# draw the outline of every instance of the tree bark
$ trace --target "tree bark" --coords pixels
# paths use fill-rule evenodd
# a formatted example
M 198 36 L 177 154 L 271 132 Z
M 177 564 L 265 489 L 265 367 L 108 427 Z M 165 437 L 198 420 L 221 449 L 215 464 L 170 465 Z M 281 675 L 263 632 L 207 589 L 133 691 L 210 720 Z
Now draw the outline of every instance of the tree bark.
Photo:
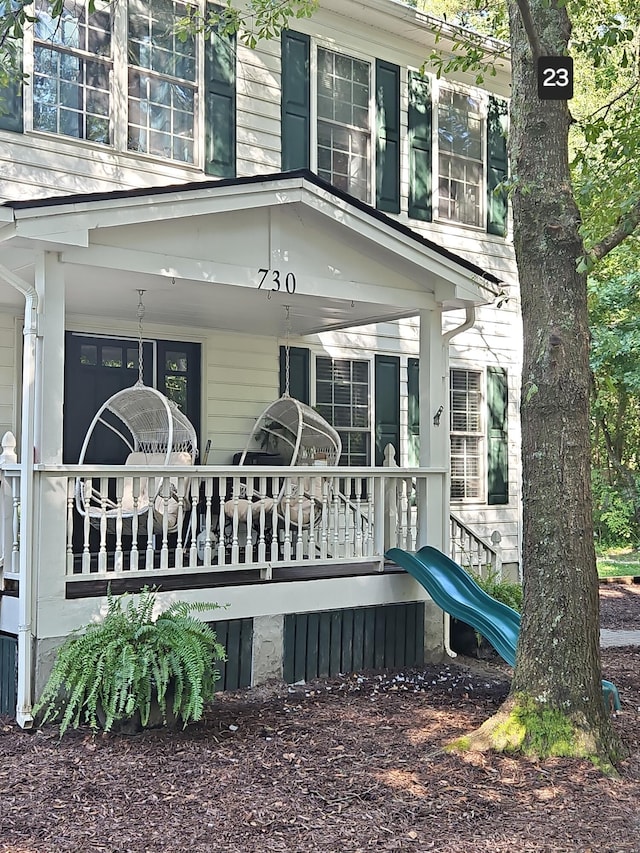
M 523 459 L 523 548 L 524 606 L 511 698 L 565 714 L 598 756 L 607 761 L 616 759 L 617 743 L 602 699 L 599 636 L 598 581 L 594 548 L 590 476 L 589 398 L 590 382 L 586 275 L 576 272 L 577 261 L 585 252 L 579 231 L 580 217 L 572 189 L 568 158 L 569 109 L 565 101 L 538 100 L 536 66 L 516 0 L 509 0 L 513 73 L 510 149 L 512 171 L 516 181 L 513 197 L 514 239 L 521 291 L 524 341 L 521 411 Z M 565 8 L 546 8 L 541 0 L 530 0 L 531 15 L 545 53 L 558 56 L 567 52 L 571 25 Z

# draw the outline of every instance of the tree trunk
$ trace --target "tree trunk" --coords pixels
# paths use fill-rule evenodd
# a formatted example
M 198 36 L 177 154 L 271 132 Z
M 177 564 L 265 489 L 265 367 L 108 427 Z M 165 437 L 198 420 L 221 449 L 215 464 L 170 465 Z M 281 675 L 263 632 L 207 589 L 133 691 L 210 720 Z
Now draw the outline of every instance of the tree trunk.
M 586 746 L 586 752 L 607 761 L 615 759 L 618 747 L 603 703 L 600 662 L 598 582 L 594 550 L 590 476 L 589 400 L 590 382 L 586 275 L 576 272 L 577 259 L 585 253 L 579 232 L 580 218 L 572 191 L 568 157 L 569 109 L 566 101 L 540 101 L 537 94 L 536 64 L 515 0 L 509 0 L 513 73 L 510 149 L 512 168 L 516 183 L 513 195 L 514 239 L 522 299 L 524 346 L 521 408 L 523 460 L 523 543 L 524 607 L 511 700 L 517 704 L 564 713 Z M 560 55 L 567 51 L 570 23 L 565 8 L 545 8 L 541 0 L 529 3 L 544 55 Z

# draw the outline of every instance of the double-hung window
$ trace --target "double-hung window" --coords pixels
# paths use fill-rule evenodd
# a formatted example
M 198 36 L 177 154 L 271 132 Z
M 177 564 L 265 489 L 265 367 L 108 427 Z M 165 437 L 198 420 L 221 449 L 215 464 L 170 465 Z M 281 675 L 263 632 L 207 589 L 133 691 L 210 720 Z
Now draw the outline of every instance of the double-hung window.
M 94 11 L 90 13 L 85 3 L 66 0 L 60 18 L 52 19 L 49 13 L 49 3 L 44 0 L 36 0 L 34 14 L 33 129 L 106 144 L 111 142 L 110 120 L 111 104 L 110 83 L 113 65 L 111 55 L 112 47 L 111 40 L 112 18 L 109 5 L 97 3 Z
M 482 496 L 482 461 L 481 382 L 482 376 L 480 372 L 453 368 L 450 373 L 451 482 L 451 499 L 455 501 L 480 500 Z
M 190 163 L 194 162 L 194 143 L 196 84 L 196 47 L 194 37 L 180 41 L 174 32 L 175 22 L 186 15 L 186 5 L 172 0 L 129 0 L 128 31 L 128 149 Z
M 484 219 L 483 199 L 485 194 L 485 154 L 483 106 L 478 98 L 440 85 L 438 96 L 437 113 L 438 130 L 437 134 L 438 218 L 463 224 L 479 227 L 483 225 Z
M 15 115 L 9 121 L 0 119 L 1 128 L 21 132 L 31 130 L 111 146 L 115 152 L 131 152 L 204 168 L 204 172 L 224 178 L 236 175 L 236 38 L 212 32 L 205 38 L 202 32 L 183 38 L 176 34 L 176 23 L 189 14 L 188 0 L 93 0 L 63 0 L 62 13 L 53 19 L 49 0 L 33 0 L 33 26 L 25 34 L 25 68 L 34 85 L 24 86 L 24 100 L 15 86 L 6 90 L 5 99 L 10 100 Z
M 371 189 L 371 137 L 370 92 L 371 64 L 366 61 L 318 47 L 317 52 L 317 174 L 333 185 L 364 201 L 370 201 Z
M 335 427 L 339 434 L 342 442 L 342 454 L 339 465 L 364 466 L 370 463 L 370 413 L 369 406 L 370 384 L 370 362 L 365 360 L 336 359 L 325 357 L 316 357 L 316 408 L 319 414 Z

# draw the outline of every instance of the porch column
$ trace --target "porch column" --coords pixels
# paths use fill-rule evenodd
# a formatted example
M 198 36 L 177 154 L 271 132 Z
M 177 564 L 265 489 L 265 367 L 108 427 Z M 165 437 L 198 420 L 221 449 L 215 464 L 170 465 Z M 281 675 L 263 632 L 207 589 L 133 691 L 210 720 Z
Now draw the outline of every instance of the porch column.
M 40 341 L 39 358 L 40 374 L 36 389 L 36 461 L 45 464 L 62 464 L 65 330 L 65 296 L 64 265 L 59 262 L 57 253 L 45 252 L 39 258 L 36 265 L 35 283 L 38 296 Z
M 37 364 L 35 378 L 35 423 L 34 438 L 36 463 L 51 465 L 62 463 L 65 335 L 65 292 L 64 269 L 56 253 L 45 252 L 36 260 L 35 283 L 38 299 L 39 315 Z M 63 613 L 65 604 L 67 486 L 67 479 L 64 473 L 56 477 L 43 475 L 36 470 L 33 509 L 33 610 L 31 623 L 34 642 L 34 657 L 32 672 L 38 681 L 42 644 L 58 633 L 42 618 L 45 612 Z M 31 689 L 35 695 L 35 682 Z
M 422 468 L 437 467 L 449 467 L 449 411 L 447 387 L 448 354 L 445 349 L 442 327 L 442 309 L 420 311 L 420 358 L 419 381 L 420 450 L 419 463 Z M 429 544 L 448 553 L 449 487 L 449 476 L 444 482 L 429 480 L 427 487 L 419 490 L 418 499 L 418 518 L 417 547 Z

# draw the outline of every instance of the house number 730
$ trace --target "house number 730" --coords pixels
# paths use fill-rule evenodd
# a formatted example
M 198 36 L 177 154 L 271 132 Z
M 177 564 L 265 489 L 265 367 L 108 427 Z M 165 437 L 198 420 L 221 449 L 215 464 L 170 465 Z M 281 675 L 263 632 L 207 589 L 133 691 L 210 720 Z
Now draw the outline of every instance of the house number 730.
M 258 289 L 264 288 L 274 292 L 284 290 L 288 293 L 292 294 L 296 292 L 296 279 L 294 274 L 290 272 L 282 275 L 281 270 L 260 268 L 258 271 L 260 278 Z

